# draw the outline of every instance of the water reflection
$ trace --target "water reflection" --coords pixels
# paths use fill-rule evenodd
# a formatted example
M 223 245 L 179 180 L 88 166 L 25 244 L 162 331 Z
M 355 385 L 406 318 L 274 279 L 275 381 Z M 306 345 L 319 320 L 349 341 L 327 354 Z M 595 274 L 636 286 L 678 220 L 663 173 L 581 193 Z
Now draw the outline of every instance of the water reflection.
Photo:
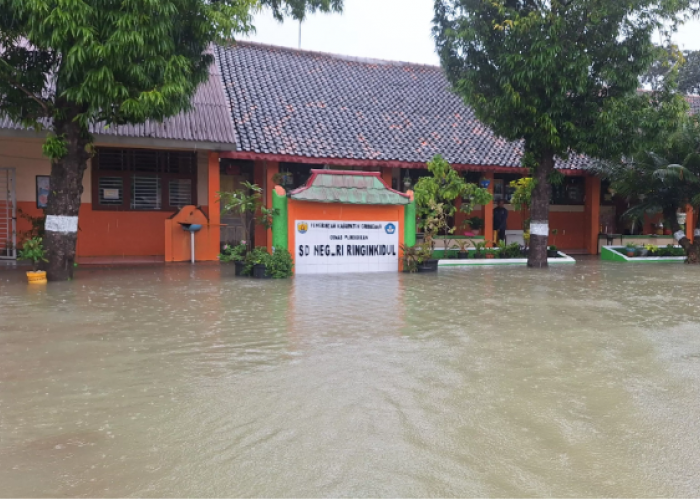
M 232 269 L 215 266 L 149 267 L 113 270 L 80 269 L 76 282 L 29 288 L 14 270 L 0 273 L 0 482 L 6 496 L 690 496 L 700 490 L 700 432 L 696 418 L 700 405 L 700 291 L 694 284 L 700 271 L 681 265 L 627 266 L 589 261 L 544 272 L 490 268 L 441 270 L 436 276 L 408 274 L 303 276 L 285 282 L 234 278 Z

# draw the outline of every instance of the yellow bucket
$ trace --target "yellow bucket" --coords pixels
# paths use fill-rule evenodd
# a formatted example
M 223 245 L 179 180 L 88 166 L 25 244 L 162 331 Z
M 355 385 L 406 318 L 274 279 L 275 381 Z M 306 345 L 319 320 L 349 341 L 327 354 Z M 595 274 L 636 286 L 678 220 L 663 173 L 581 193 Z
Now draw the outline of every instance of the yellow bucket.
M 29 271 L 26 273 L 29 284 L 43 284 L 47 283 L 46 275 L 46 271 L 40 271 L 32 272 L 34 271 Z

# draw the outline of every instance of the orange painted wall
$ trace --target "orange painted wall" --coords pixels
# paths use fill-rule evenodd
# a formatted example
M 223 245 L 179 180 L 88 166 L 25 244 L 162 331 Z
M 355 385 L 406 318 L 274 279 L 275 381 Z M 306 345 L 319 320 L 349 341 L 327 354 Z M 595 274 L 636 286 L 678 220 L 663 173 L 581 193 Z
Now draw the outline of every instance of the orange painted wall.
M 77 256 L 160 256 L 165 254 L 164 221 L 171 216 L 172 212 L 99 211 L 93 210 L 91 204 L 82 204 L 79 214 L 79 229 L 77 247 Z M 36 208 L 35 202 L 18 202 L 16 206 L 32 216 L 42 215 L 42 211 Z M 18 241 L 21 232 L 30 229 L 30 224 L 25 220 L 18 217 Z M 208 207 L 202 207 L 204 212 L 208 214 Z
M 383 206 L 373 205 L 357 205 L 326 203 L 321 203 L 298 201 L 290 199 L 288 203 L 288 238 L 290 249 L 293 259 L 296 259 L 295 242 L 296 229 L 295 220 L 302 220 L 375 221 L 399 221 L 399 247 L 403 246 L 404 238 L 404 207 L 400 205 Z

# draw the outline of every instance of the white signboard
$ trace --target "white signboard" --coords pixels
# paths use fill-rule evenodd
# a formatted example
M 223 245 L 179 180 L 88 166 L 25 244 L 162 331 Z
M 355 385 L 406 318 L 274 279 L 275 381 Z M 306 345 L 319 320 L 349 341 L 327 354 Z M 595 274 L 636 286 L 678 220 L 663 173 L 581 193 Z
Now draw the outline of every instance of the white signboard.
M 295 274 L 318 274 L 352 272 L 379 272 L 398 271 L 399 259 L 399 250 L 398 237 L 399 225 L 397 221 L 339 221 L 317 220 L 295 220 Z

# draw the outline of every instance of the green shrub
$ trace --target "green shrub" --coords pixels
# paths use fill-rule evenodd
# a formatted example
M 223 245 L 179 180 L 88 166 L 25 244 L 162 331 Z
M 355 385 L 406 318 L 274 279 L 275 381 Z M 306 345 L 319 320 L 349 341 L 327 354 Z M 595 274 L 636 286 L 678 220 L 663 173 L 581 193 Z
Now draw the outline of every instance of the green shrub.
M 273 254 L 267 256 L 265 261 L 266 269 L 266 274 L 271 277 L 277 279 L 290 278 L 293 274 L 293 270 L 294 264 L 291 255 L 287 249 L 281 248 L 274 250 Z
M 240 262 L 245 261 L 247 250 L 246 246 L 245 241 L 243 241 L 237 245 L 233 246 L 228 245 L 224 245 L 223 250 L 219 255 L 219 260 L 222 262 Z

